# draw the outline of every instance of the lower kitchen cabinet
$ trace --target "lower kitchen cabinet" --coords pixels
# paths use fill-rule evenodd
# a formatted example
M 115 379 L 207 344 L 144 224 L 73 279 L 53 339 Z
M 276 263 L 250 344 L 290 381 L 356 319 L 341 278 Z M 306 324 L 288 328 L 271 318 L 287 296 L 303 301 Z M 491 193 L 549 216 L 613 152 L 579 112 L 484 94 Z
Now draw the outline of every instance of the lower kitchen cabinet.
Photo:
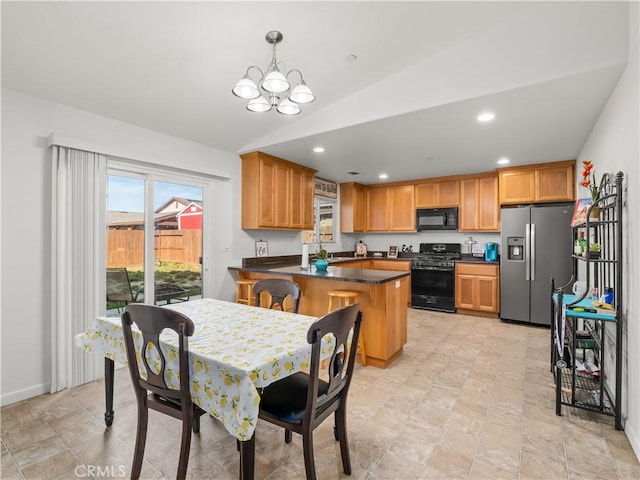
M 468 313 L 478 315 L 497 317 L 499 310 L 499 266 L 496 264 L 489 264 L 481 263 L 477 264 L 469 263 L 456 263 L 456 286 L 455 299 L 456 307 L 459 313 Z

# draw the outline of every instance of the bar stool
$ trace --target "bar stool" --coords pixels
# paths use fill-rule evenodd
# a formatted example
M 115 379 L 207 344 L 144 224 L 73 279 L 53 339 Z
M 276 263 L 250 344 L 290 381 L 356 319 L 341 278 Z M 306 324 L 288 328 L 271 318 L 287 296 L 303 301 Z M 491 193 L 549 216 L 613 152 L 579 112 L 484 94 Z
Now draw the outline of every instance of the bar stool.
M 359 292 L 344 290 L 332 290 L 328 292 L 329 298 L 328 312 L 330 312 L 341 307 L 350 305 L 357 302 L 359 297 Z M 357 352 L 360 356 L 360 361 L 363 366 L 366 366 L 366 359 L 363 330 L 364 324 L 361 328 Z
M 236 303 L 244 304 L 250 306 L 254 305 L 253 296 L 253 286 L 257 280 L 255 279 L 238 279 L 236 282 L 237 286 L 236 297 Z

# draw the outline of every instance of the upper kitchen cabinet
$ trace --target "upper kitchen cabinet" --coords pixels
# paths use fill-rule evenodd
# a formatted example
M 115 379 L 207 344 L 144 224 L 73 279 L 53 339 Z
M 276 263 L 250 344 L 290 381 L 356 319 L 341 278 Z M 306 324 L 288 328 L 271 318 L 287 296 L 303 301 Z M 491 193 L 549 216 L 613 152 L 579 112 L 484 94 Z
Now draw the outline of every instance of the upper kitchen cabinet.
M 414 185 L 386 185 L 384 186 L 370 186 L 365 189 L 365 226 L 366 231 L 374 232 L 405 231 L 415 231 L 415 212 L 414 189 Z
M 313 207 L 315 170 L 260 152 L 253 152 L 241 155 L 242 163 L 242 229 L 285 229 L 300 230 L 313 229 Z
M 300 168 L 294 168 L 291 172 L 291 192 L 292 196 L 291 207 L 291 216 L 290 223 L 292 229 L 311 230 L 314 228 L 314 171 L 310 171 Z
M 364 216 L 365 204 L 365 187 L 361 184 L 351 182 L 340 184 L 340 230 L 344 233 L 363 232 L 365 228 Z
M 366 231 L 389 231 L 390 225 L 389 221 L 390 217 L 389 207 L 390 203 L 389 198 L 389 186 L 382 186 L 380 187 L 369 187 L 365 189 L 365 203 L 366 207 L 365 212 L 365 227 Z
M 498 178 L 496 174 L 488 174 L 490 175 L 462 179 L 460 182 L 460 208 L 459 231 L 500 231 L 500 211 L 498 197 Z
M 389 228 L 390 231 L 415 231 L 415 210 L 414 185 L 405 185 L 403 186 L 393 186 L 389 188 L 390 209 Z
M 415 204 L 416 208 L 449 207 L 458 206 L 460 201 L 460 185 L 458 180 L 448 180 L 444 181 L 429 181 L 424 183 L 420 183 L 415 186 L 416 190 L 415 195 Z
M 575 160 L 557 162 L 502 169 L 499 169 L 499 199 L 501 204 L 536 203 L 571 201 L 575 200 Z

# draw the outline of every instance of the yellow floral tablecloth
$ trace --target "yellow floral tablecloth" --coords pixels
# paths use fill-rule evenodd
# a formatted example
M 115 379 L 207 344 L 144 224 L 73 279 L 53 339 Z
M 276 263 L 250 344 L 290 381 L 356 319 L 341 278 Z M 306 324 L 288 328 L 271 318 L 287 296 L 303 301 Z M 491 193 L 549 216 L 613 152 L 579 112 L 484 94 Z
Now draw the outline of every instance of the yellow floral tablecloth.
M 165 307 L 186 314 L 195 323 L 195 333 L 189 340 L 191 393 L 194 402 L 222 423 L 231 434 L 240 440 L 249 439 L 253 434 L 258 416 L 260 398 L 258 389 L 294 373 L 309 368 L 311 348 L 306 339 L 307 329 L 317 318 L 308 316 L 249 306 L 211 299 L 201 299 Z M 74 337 L 76 344 L 88 352 L 92 352 L 123 364 L 127 363 L 120 317 L 99 317 L 87 331 Z M 166 380 L 168 385 L 178 387 L 177 337 L 171 333 L 165 333 L 161 338 L 161 347 L 169 360 Z M 330 340 L 322 344 L 324 353 L 332 347 Z M 141 348 L 141 337 L 139 335 L 136 347 Z

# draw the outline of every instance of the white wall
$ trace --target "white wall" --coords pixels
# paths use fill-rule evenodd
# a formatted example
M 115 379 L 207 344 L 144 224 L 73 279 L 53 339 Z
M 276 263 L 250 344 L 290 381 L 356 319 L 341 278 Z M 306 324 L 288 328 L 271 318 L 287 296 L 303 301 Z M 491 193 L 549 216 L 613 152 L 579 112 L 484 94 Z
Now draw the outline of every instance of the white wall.
M 231 174 L 231 181 L 215 181 L 214 194 L 216 209 L 212 257 L 214 272 L 213 297 L 230 298 L 234 287 L 226 267 L 240 263 L 242 256 L 252 256 L 253 242 L 239 227 L 241 162 L 234 154 L 154 132 L 96 115 L 4 89 L 2 93 L 2 108 L 1 247 L 0 316 L 2 335 L 0 401 L 3 405 L 49 391 L 50 373 L 50 242 L 49 212 L 50 198 L 50 167 L 44 140 L 52 133 L 105 147 L 105 152 L 129 158 L 211 174 Z
M 578 160 L 592 160 L 597 176 L 605 172 L 614 172 L 622 171 L 625 175 L 625 187 L 626 201 L 623 210 L 624 247 L 623 252 L 624 276 L 625 280 L 623 286 L 624 298 L 623 317 L 626 335 L 623 358 L 623 415 L 625 419 L 625 432 L 631 443 L 636 454 L 640 459 L 640 352 L 638 348 L 640 342 L 640 252 L 638 248 L 640 235 L 640 126 L 640 97 L 639 93 L 640 77 L 639 25 L 640 3 L 630 1 L 630 38 L 629 59 L 627 67 L 581 151 Z
M 0 187 L 1 228 L 0 245 L 0 313 L 2 377 L 0 383 L 0 405 L 8 404 L 49 391 L 50 379 L 50 252 L 51 248 L 49 218 L 51 188 L 50 167 L 44 140 L 53 133 L 95 146 L 102 152 L 116 156 L 210 174 L 231 176 L 230 180 L 216 181 L 214 187 L 215 221 L 212 258 L 214 273 L 213 297 L 232 301 L 235 294 L 235 282 L 227 270 L 228 266 L 241 265 L 242 258 L 255 256 L 255 240 L 268 240 L 270 255 L 301 254 L 301 233 L 289 231 L 241 230 L 241 161 L 235 154 L 155 132 L 90 113 L 9 90 L 2 89 L 2 157 Z M 331 245 L 330 251 L 343 250 L 341 243 Z M 20 358 L 20 368 L 9 368 L 16 363 Z

